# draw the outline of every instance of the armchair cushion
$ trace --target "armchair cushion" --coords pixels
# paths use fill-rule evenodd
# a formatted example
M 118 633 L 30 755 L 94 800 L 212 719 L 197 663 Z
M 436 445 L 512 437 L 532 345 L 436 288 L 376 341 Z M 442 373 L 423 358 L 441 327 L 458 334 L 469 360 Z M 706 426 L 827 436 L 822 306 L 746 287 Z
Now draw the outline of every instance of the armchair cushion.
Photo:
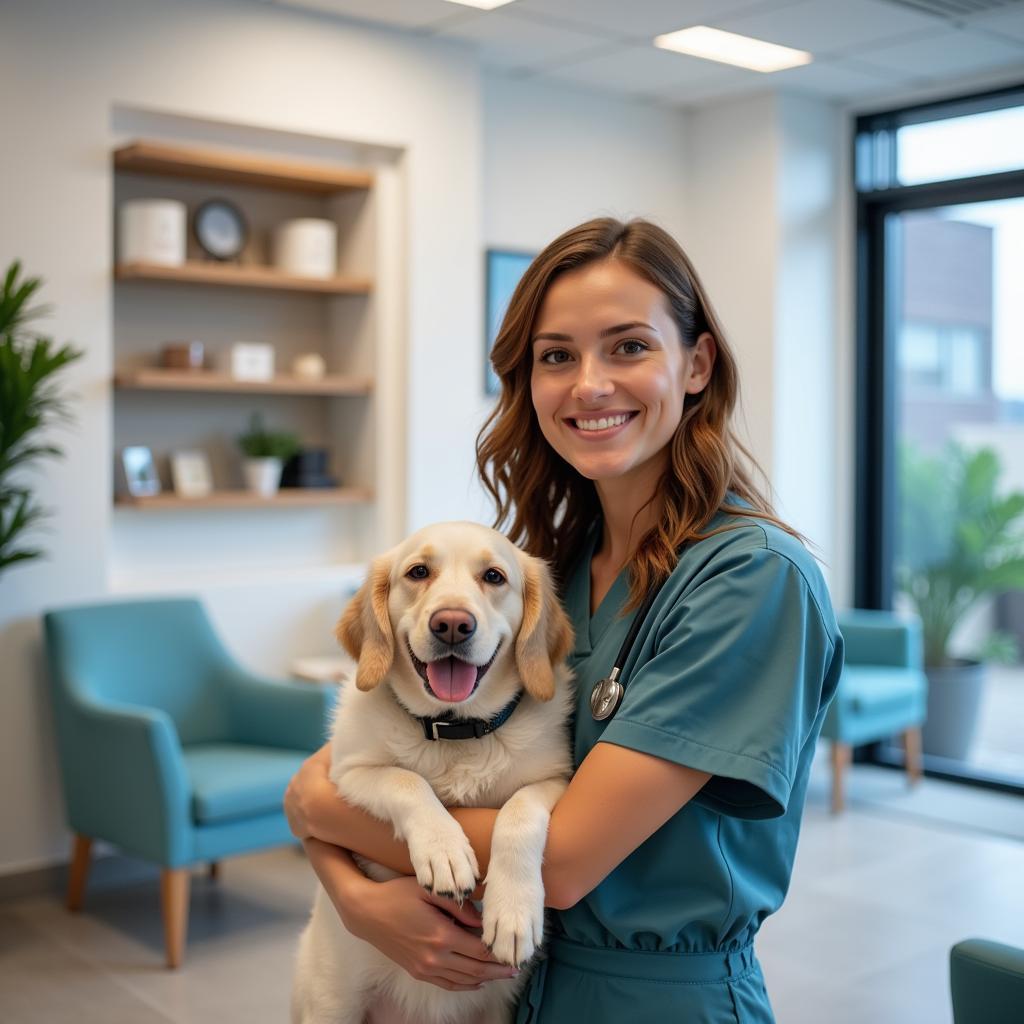
M 924 684 L 919 673 L 905 669 L 867 666 L 847 666 L 844 670 L 843 681 L 836 698 L 844 710 L 864 714 L 884 714 L 904 708 L 908 709 L 911 719 L 918 705 L 923 703 Z
M 182 750 L 192 792 L 192 812 L 196 825 L 208 825 L 280 811 L 287 783 L 308 755 L 305 751 L 227 743 L 192 744 Z

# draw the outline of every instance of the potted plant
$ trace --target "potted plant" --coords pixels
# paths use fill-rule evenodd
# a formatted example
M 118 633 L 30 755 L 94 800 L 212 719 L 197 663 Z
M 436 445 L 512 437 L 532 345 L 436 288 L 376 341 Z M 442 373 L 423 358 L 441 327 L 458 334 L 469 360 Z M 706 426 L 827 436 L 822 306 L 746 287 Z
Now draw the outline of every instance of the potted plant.
M 21 278 L 20 262 L 14 261 L 7 270 L 0 293 L 0 574 L 15 564 L 40 557 L 45 553 L 38 547 L 24 546 L 23 534 L 48 514 L 33 498 L 22 471 L 43 456 L 61 456 L 59 447 L 42 441 L 43 436 L 54 423 L 70 419 L 65 402 L 55 384 L 54 377 L 65 366 L 83 354 L 67 345 L 57 348 L 49 337 L 31 334 L 27 329 L 29 322 L 45 312 L 45 307 L 29 307 L 28 303 L 41 285 L 39 278 Z
M 997 454 L 991 449 L 968 451 L 952 443 L 937 458 L 924 455 L 905 444 L 901 449 L 899 546 L 895 582 L 914 606 L 922 622 L 925 668 L 929 681 L 928 716 L 922 733 L 925 752 L 962 760 L 967 756 L 975 728 L 986 676 L 986 662 L 1014 662 L 1018 656 L 1014 639 L 1005 633 L 992 633 L 972 657 L 958 657 L 951 651 L 951 641 L 964 616 L 983 599 L 1024 586 L 1024 493 L 998 494 L 997 487 L 1001 469 Z
M 299 450 L 300 442 L 296 436 L 287 432 L 267 430 L 264 426 L 259 413 L 252 415 L 248 432 L 237 439 L 245 457 L 244 472 L 248 488 L 264 497 L 272 497 L 278 490 L 284 463 Z

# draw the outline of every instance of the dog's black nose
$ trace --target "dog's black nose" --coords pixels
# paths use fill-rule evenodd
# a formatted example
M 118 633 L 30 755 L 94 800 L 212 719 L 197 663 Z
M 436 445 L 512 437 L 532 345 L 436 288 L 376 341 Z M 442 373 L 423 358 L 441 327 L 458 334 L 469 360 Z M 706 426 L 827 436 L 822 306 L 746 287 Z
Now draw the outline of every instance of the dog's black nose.
M 429 627 L 433 635 L 446 643 L 454 645 L 471 637 L 475 632 L 477 625 L 475 617 L 466 611 L 455 609 L 441 609 L 434 613 L 429 619 Z

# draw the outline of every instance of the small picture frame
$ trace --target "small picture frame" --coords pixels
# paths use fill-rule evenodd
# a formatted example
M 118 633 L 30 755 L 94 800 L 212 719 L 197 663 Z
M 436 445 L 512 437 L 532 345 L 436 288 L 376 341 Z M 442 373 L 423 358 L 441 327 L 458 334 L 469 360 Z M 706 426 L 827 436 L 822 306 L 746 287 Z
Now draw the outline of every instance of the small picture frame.
M 177 496 L 190 499 L 207 497 L 213 491 L 212 475 L 209 460 L 204 452 L 196 450 L 175 451 L 171 457 L 171 474 L 174 491 Z
M 501 250 L 486 250 L 486 273 L 484 390 L 486 395 L 497 395 L 500 390 L 500 382 L 491 365 L 490 355 L 513 293 L 523 274 L 534 258 L 535 253 Z
M 240 343 L 232 344 L 230 351 L 230 375 L 237 380 L 260 381 L 269 381 L 273 379 L 275 370 L 274 347 L 265 343 Z
M 151 450 L 144 446 L 129 446 L 122 449 L 121 458 L 121 466 L 126 490 L 132 497 L 148 497 L 158 495 L 162 489 Z

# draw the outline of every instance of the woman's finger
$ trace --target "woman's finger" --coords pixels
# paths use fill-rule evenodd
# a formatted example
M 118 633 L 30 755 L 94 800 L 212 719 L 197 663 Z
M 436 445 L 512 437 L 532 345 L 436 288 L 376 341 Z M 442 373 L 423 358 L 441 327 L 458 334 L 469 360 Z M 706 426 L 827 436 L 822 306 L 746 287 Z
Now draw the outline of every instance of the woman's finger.
M 453 969 L 474 978 L 477 982 L 499 980 L 514 977 L 518 974 L 518 970 L 498 961 L 488 962 L 475 958 L 462 955 L 453 951 L 446 963 L 446 967 Z
M 445 897 L 424 891 L 424 898 L 433 905 L 443 910 L 452 917 L 460 924 L 468 928 L 482 928 L 482 916 L 473 903 L 468 900 L 459 903 L 451 897 Z

